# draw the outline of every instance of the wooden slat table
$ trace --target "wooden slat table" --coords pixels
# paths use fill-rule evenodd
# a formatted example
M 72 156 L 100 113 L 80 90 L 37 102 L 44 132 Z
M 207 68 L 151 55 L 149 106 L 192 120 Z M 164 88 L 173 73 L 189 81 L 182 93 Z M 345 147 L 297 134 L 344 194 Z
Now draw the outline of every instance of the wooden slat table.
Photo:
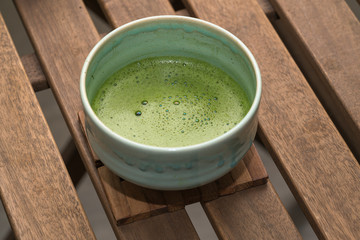
M 60 236 L 69 239 L 95 239 L 93 232 L 82 208 L 73 185 L 40 108 L 35 95 L 31 87 L 1 15 L 0 16 L 0 82 L 1 92 L 0 97 L 1 101 L 0 110 L 0 144 L 1 148 L 0 163 L 0 194 L 11 225 L 17 238 L 22 239 L 54 239 Z
M 98 0 L 99 6 L 88 0 L 94 10 L 104 15 L 113 28 L 141 17 L 163 14 L 183 14 L 207 20 L 226 28 L 240 38 L 250 48 L 259 64 L 263 80 L 263 94 L 259 117 L 259 136 L 271 154 L 319 238 L 324 239 L 360 239 L 360 167 L 349 147 L 356 155 L 359 130 L 359 88 L 358 47 L 355 43 L 359 32 L 359 23 L 355 21 L 346 4 L 336 0 L 330 1 L 324 9 L 319 0 L 305 2 L 274 0 L 270 3 L 264 0 L 230 1 L 212 0 L 184 0 L 185 9 L 175 12 L 170 0 Z M 199 239 L 183 205 L 197 201 L 201 203 L 220 239 L 302 239 L 268 179 L 267 174 L 254 146 L 231 174 L 201 188 L 178 192 L 162 192 L 141 188 L 120 179 L 99 163 L 89 147 L 78 116 L 82 110 L 78 86 L 81 67 L 88 53 L 100 38 L 83 2 L 79 0 L 52 1 L 48 0 L 14 0 L 35 48 L 36 55 L 23 56 L 21 60 L 34 89 L 43 89 L 50 86 L 62 111 L 75 143 L 102 203 L 116 236 L 123 239 Z M 45 180 L 54 175 L 51 169 L 57 169 L 57 177 L 66 179 L 67 173 L 63 166 L 57 164 L 61 158 L 53 146 L 53 142 L 49 131 L 38 131 L 20 118 L 20 108 L 3 128 L 14 129 L 21 127 L 30 130 L 23 132 L 27 141 L 38 134 L 41 143 L 52 151 L 34 151 L 32 157 L 34 164 L 26 175 L 21 174 L 20 181 L 26 181 L 29 177 L 43 179 L 34 173 L 42 170 Z M 79 214 L 57 217 L 63 224 L 61 230 L 79 238 L 91 239 L 93 234 L 70 184 L 67 180 L 60 183 L 53 181 L 35 188 L 28 182 L 29 189 L 51 193 L 53 197 L 59 196 L 73 199 L 67 206 Z M 41 239 L 41 231 L 47 231 L 50 224 L 41 222 L 41 216 L 29 212 L 25 194 L 18 194 L 19 202 L 24 205 L 17 210 L 9 206 L 7 210 L 16 236 L 21 239 L 33 237 L 27 230 L 12 219 L 24 218 L 24 222 L 38 223 L 34 231 Z M 302 53 L 317 72 L 321 82 L 311 83 L 311 70 L 303 69 L 305 78 L 288 51 L 297 56 L 288 39 L 293 39 L 305 49 Z M 2 133 L 0 171 L 11 171 L 12 166 L 2 152 L 17 150 L 8 147 L 8 135 Z M 25 74 L 18 58 L 15 67 L 21 72 L 23 81 L 17 81 L 18 86 L 26 86 L 29 103 L 37 107 L 36 101 L 29 91 L 29 84 L 24 82 Z M 14 204 L 13 189 L 1 186 L 1 193 L 4 203 Z M 9 91 L 22 92 L 22 87 L 1 91 L 1 99 L 23 100 Z M 322 101 L 331 116 L 336 115 L 344 118 L 343 124 L 337 122 L 338 131 L 318 99 Z M 0 48 L 6 55 L 15 56 L 14 49 L 1 41 Z M 36 108 L 25 108 L 29 116 L 41 116 L 40 109 Z M 35 198 L 33 204 L 56 205 L 54 201 Z M 8 74 L 1 75 L 3 89 L 10 87 Z M 17 183 L 11 175 L 3 174 L 2 182 Z M 1 72 L 12 71 L 13 64 L 0 66 Z M 62 209 L 49 207 L 44 210 L 57 214 Z M 287 50 L 278 34 L 289 42 Z M 23 156 L 14 154 L 14 164 Z M 51 158 L 56 160 L 42 164 L 43 159 Z M 41 119 L 36 121 L 36 127 L 44 124 Z M 333 47 L 334 55 L 330 54 L 327 46 Z M 1 39 L 7 34 L 2 26 Z M 315 24 L 304 24 L 310 18 Z M 315 95 L 307 80 L 319 95 Z M 6 106 L 2 106 L 1 112 L 6 113 Z M 56 193 L 48 187 L 57 187 Z M 275 31 L 270 20 L 279 31 Z M 343 140 L 343 134 L 349 146 Z
M 360 48 L 359 44 L 360 34 L 360 22 L 348 7 L 346 1 L 332 0 L 327 2 L 326 7 L 322 1 L 304 1 L 272 0 L 274 6 L 280 17 L 276 24 L 279 28 L 285 41 L 294 54 L 295 58 L 307 77 L 311 85 L 327 111 L 341 132 L 359 162 L 360 160 L 360 61 Z M 326 11 L 321 11 L 325 7 Z
M 196 16 L 213 22 L 228 29 L 239 37 L 251 50 L 258 62 L 263 76 L 263 96 L 261 104 L 259 120 L 259 134 L 278 165 L 291 189 L 304 210 L 318 235 L 323 238 L 346 239 L 355 233 L 360 235 L 360 215 L 354 208 L 359 209 L 360 205 L 360 167 L 352 154 L 309 86 L 272 27 L 255 1 L 245 1 L 240 4 L 233 3 L 224 5 L 221 1 L 211 0 L 198 1 L 188 0 L 188 4 Z M 216 13 L 221 6 L 223 14 L 219 18 Z M 241 27 L 234 24 L 235 16 Z M 353 97 L 359 99 L 359 95 Z

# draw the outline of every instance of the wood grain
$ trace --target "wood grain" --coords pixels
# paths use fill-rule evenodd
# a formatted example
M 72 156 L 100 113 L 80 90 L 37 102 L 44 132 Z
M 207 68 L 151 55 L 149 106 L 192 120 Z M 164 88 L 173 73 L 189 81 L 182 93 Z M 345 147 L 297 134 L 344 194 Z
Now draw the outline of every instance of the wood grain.
M 182 192 L 176 191 L 164 191 L 163 194 L 164 197 L 167 205 L 168 207 L 168 211 L 170 212 L 179 210 L 184 208 L 185 206 L 185 202 L 181 193 Z
M 234 168 L 231 172 L 231 176 L 234 182 L 233 185 L 233 189 L 234 187 L 235 191 L 239 191 L 245 189 L 246 189 L 254 185 L 253 179 L 248 170 L 244 162 L 244 160 L 243 160 L 238 163 L 238 166 L 242 166 L 240 167 Z M 265 170 L 265 168 L 261 168 L 264 169 L 265 173 L 262 177 L 263 183 L 266 183 L 267 181 L 267 174 Z M 251 179 L 251 181 L 246 181 L 247 179 Z M 246 183 L 248 184 L 243 184 Z
M 112 219 L 112 215 L 109 202 L 108 202 L 93 160 L 80 126 L 78 122 L 77 114 L 82 108 L 79 92 L 79 78 L 83 62 L 92 48 L 100 38 L 82 1 L 78 0 L 53 1 L 41 0 L 28 1 L 20 0 L 15 2 L 17 8 L 27 30 L 47 79 L 61 110 L 80 154 L 84 163 L 86 169 L 89 174 L 109 219 Z M 119 237 L 116 222 L 109 220 L 118 238 Z
M 21 60 L 27 75 L 33 87 L 34 91 L 40 91 L 49 88 L 46 77 L 43 72 L 39 61 L 36 54 L 32 53 L 27 55 L 21 56 Z M 258 0 L 260 5 L 267 16 L 271 21 L 275 21 L 277 17 L 275 11 L 272 6 L 268 0 Z M 99 7 L 97 1 L 93 0 L 85 0 L 84 2 L 86 5 L 88 7 L 102 18 L 105 18 L 105 16 Z M 175 15 L 189 16 L 190 15 L 186 8 L 175 11 Z M 166 14 L 170 14 L 173 12 L 168 8 L 169 12 Z M 102 37 L 107 34 L 103 33 L 99 35 Z
M 146 0 L 124 0 L 120 1 L 116 0 L 98 0 L 99 3 L 110 25 L 114 27 L 118 27 L 124 24 L 137 19 L 151 16 L 162 15 L 174 15 L 175 11 L 168 0 L 154 0 L 150 1 Z
M 220 196 L 221 195 L 226 195 L 231 194 L 235 192 L 235 188 L 233 188 L 233 179 L 231 173 L 228 173 L 221 178 L 217 180 L 217 182 Z
M 49 88 L 49 85 L 46 78 L 39 61 L 35 53 L 34 53 L 26 55 L 20 57 L 24 68 L 26 72 L 28 78 L 35 92 L 38 91 L 44 90 Z M 102 33 L 101 32 L 100 37 L 104 37 L 107 33 Z
M 283 38 L 290 47 L 292 53 L 296 50 L 295 58 L 305 74 L 307 79 L 338 128 L 340 129 L 343 136 L 359 162 L 360 160 L 360 48 L 359 42 L 360 36 L 360 23 L 345 1 L 337 0 L 328 0 L 325 8 L 322 0 L 309 0 L 303 1 L 289 0 L 272 0 L 273 4 L 277 11 L 282 21 L 281 25 L 279 29 Z
M 185 210 L 184 209 L 177 211 L 163 214 L 129 224 L 119 226 L 120 235 L 121 239 L 131 240 L 134 239 L 159 240 L 163 240 L 172 239 L 176 240 L 191 239 L 199 239 L 199 238 Z
M 116 236 L 120 239 L 120 233 L 110 207 L 110 205 L 86 141 L 80 126 L 77 115 L 82 109 L 79 92 L 79 77 L 84 60 L 92 48 L 100 38 L 92 22 L 82 1 L 80 0 L 64 0 L 60 1 L 40 0 L 26 1 L 28 0 L 16 0 L 15 3 L 39 58 L 42 67 L 61 110 L 87 170 L 112 226 Z M 162 222 L 165 226 L 170 220 L 166 218 L 173 218 L 171 212 L 164 217 L 158 219 L 158 223 Z M 194 235 L 191 227 L 185 224 L 181 228 L 190 235 Z M 168 228 L 163 229 L 165 236 Z M 137 223 L 138 228 L 143 224 Z M 183 218 L 187 218 L 186 214 Z M 139 231 L 135 227 L 135 231 Z M 131 235 L 129 231 L 126 232 Z
M 258 153 L 255 148 L 250 148 L 250 149 L 243 160 L 244 163 L 248 171 L 249 172 L 245 174 L 249 174 L 251 177 L 253 182 L 256 183 L 259 181 L 261 183 L 262 183 L 267 179 L 263 177 L 268 175 L 267 174 L 265 167 L 260 167 L 259 165 L 261 162 L 261 160 L 259 161 L 260 157 Z
M 235 34 L 247 45 L 254 55 L 259 65 L 262 74 L 263 84 L 263 92 L 259 115 L 259 134 L 278 166 L 317 234 L 321 239 L 360 239 L 360 181 L 360 170 L 359 165 L 294 62 L 258 4 L 255 0 L 239 2 L 235 0 L 228 1 L 226 5 L 217 0 L 206 1 L 202 0 L 186 0 L 186 4 L 196 16 L 210 21 L 223 27 Z
M 267 184 L 255 187 L 209 202 L 203 203 L 203 206 L 220 239 L 225 239 L 229 240 L 234 239 L 250 240 L 257 239 L 302 239 L 285 209 L 275 192 L 269 181 Z
M 1 102 L 0 109 L 0 177 L 0 192 L 3 203 L 16 238 L 21 239 L 55 239 L 60 237 L 64 239 L 95 239 L 94 235 L 63 162 L 42 112 L 38 102 L 26 75 L 1 15 L 0 16 L 0 85 L 1 91 L 0 98 Z
M 266 183 L 268 176 L 260 158 L 253 145 L 243 159 L 232 171 L 219 179 L 203 186 L 191 189 L 179 191 L 165 191 L 153 190 L 137 186 L 124 180 L 117 176 L 105 166 L 100 167 L 98 170 L 108 199 L 111 207 L 114 219 L 118 225 L 126 224 L 156 215 L 183 209 L 186 205 L 195 203 L 200 201 L 204 202 L 213 200 L 221 196 L 232 194 L 238 191 L 257 185 Z M 246 165 L 250 166 L 249 170 Z
M 219 194 L 218 186 L 216 182 L 212 182 L 210 183 L 209 183 L 200 187 L 199 188 L 200 193 L 202 202 L 203 201 L 210 201 L 218 198 Z
M 185 16 L 190 16 L 189 11 L 188 13 L 187 9 L 182 9 L 175 12 L 176 15 Z
M 122 223 L 117 220 L 119 219 L 127 219 L 131 217 L 131 210 L 126 197 L 123 193 L 124 191 L 119 177 L 114 174 L 106 167 L 100 167 L 98 170 L 108 199 L 110 199 L 109 203 L 112 210 L 113 216 L 113 220 L 119 224 Z

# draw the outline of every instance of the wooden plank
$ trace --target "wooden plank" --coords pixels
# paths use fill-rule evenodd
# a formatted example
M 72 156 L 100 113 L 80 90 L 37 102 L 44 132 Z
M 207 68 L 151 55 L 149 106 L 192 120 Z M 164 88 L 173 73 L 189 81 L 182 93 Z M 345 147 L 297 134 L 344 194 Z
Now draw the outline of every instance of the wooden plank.
M 244 163 L 247 169 L 249 174 L 251 177 L 253 182 L 257 182 L 260 181 L 260 183 L 265 183 L 263 182 L 267 179 L 263 176 L 267 176 L 267 174 L 266 170 L 263 165 L 259 155 L 255 148 L 255 147 L 252 146 L 246 155 L 246 156 L 243 160 Z
M 175 12 L 168 0 L 153 0 L 151 1 L 145 0 L 99 0 L 98 1 L 110 25 L 114 27 L 118 27 L 124 24 L 137 19 L 151 16 L 175 14 Z
M 242 160 L 238 164 L 238 166 L 231 171 L 231 175 L 235 183 L 232 184 L 235 191 L 239 191 L 250 187 L 255 186 L 266 183 L 268 179 L 268 175 L 264 166 L 258 154 L 254 145 L 253 144 Z
M 166 201 L 163 195 L 163 192 L 161 191 L 145 188 L 143 188 L 143 193 L 144 191 L 145 198 L 149 205 L 150 209 L 150 213 L 152 216 L 160 214 L 168 211 L 168 208 L 166 204 Z
M 121 183 L 123 191 L 124 196 L 125 196 L 128 203 L 132 218 L 128 220 L 133 221 L 150 217 L 150 207 L 146 200 L 146 198 L 143 189 L 139 186 L 126 181 L 122 181 Z
M 45 75 L 42 69 L 39 61 L 35 53 L 25 55 L 21 57 L 21 60 L 24 68 L 26 72 L 28 78 L 35 92 L 38 91 L 44 90 L 49 88 L 49 84 L 48 83 Z M 101 33 L 100 36 L 103 37 L 108 33 Z
M 199 17 L 224 27 L 237 36 L 247 45 L 254 55 L 262 72 L 263 84 L 263 92 L 259 115 L 259 135 L 274 159 L 317 234 L 319 238 L 334 239 L 360 239 L 360 231 L 360 170 L 359 165 L 340 135 L 284 46 L 261 9 L 255 0 L 243 1 L 239 4 L 236 0 L 228 1 L 226 5 L 217 0 L 203 1 L 186 0 L 186 5 Z
M 210 201 L 218 198 L 219 194 L 218 193 L 218 187 L 216 183 L 217 182 L 213 182 L 209 183 L 200 187 L 199 186 L 199 190 L 201 195 L 201 201 Z
M 58 1 L 54 2 L 50 1 L 24 1 L 20 0 L 15 2 L 21 17 L 28 32 L 42 67 L 58 103 L 84 163 L 86 169 L 90 176 L 107 215 L 114 230 L 116 235 L 118 235 L 116 222 L 110 219 L 113 219 L 109 203 L 106 197 L 103 187 L 92 158 L 80 125 L 78 123 L 77 114 L 82 108 L 79 92 L 79 78 L 83 62 L 92 48 L 100 38 L 88 14 L 82 1 L 78 0 L 74 1 Z
M 170 212 L 179 210 L 184 208 L 185 207 L 185 203 L 182 195 L 181 192 L 177 191 L 164 191 L 163 194 L 165 199 L 168 206 L 168 211 Z
M 325 6 L 323 1 L 319 0 L 309 0 L 303 1 L 289 0 L 272 0 L 273 4 L 277 11 L 280 17 L 280 21 L 284 22 L 279 29 L 286 43 L 291 43 L 288 38 L 289 36 L 295 45 L 290 45 L 291 52 L 296 51 L 295 58 L 307 77 L 307 79 L 338 128 L 340 129 L 342 134 L 356 158 L 360 161 L 360 48 L 359 44 L 360 34 L 360 23 L 347 4 L 346 1 L 334 0 L 327 1 Z
M 218 185 L 219 193 L 219 195 L 226 195 L 231 194 L 235 192 L 235 189 L 233 187 L 233 179 L 231 173 L 228 173 L 221 178 L 216 181 Z
M 104 186 L 104 188 L 112 210 L 114 221 L 118 221 L 118 219 L 127 219 L 131 217 L 131 212 L 130 207 L 127 201 L 126 197 L 123 192 L 124 192 L 120 180 L 120 178 L 114 174 L 106 167 L 100 167 L 98 170 Z M 120 224 L 123 222 L 118 222 L 116 223 Z
M 123 180 L 110 171 L 107 167 L 103 166 L 98 169 L 104 188 L 112 210 L 114 220 L 120 225 L 129 223 L 156 215 L 181 209 L 186 205 L 201 201 L 211 201 L 221 196 L 231 194 L 238 191 L 267 182 L 267 174 L 259 156 L 256 151 L 254 144 L 250 149 L 243 159 L 232 171 L 221 178 L 213 182 L 200 187 L 181 191 L 161 191 L 153 190 L 137 186 Z M 248 170 L 246 165 L 250 166 Z
M 129 240 L 134 239 L 145 239 L 149 240 L 168 239 L 180 240 L 187 239 L 199 239 L 199 238 L 185 210 L 184 209 L 177 211 L 163 214 L 129 224 L 119 226 L 120 233 L 120 238 Z
M 187 9 L 182 9 L 175 12 L 176 15 L 186 16 L 190 16 L 189 11 L 188 13 Z
M 233 186 L 233 187 L 235 191 L 239 191 L 245 189 L 246 189 L 254 185 L 254 183 L 252 180 L 252 178 L 248 170 L 245 165 L 244 161 L 241 161 L 237 164 L 242 166 L 234 169 L 235 170 L 231 171 L 231 175 L 234 181 Z M 265 182 L 264 183 L 268 180 L 265 178 L 263 178 Z M 247 179 L 251 179 L 250 181 Z
M 259 4 L 270 21 L 273 22 L 278 19 L 278 18 L 277 14 L 269 1 L 270 0 L 257 0 Z M 184 8 L 182 9 L 180 9 L 176 10 L 175 14 L 178 15 L 187 16 L 191 16 L 188 10 L 189 9 Z
M 162 191 L 157 191 L 139 187 L 127 182 L 125 182 L 109 170 L 107 167 L 103 166 L 98 169 L 100 175 L 113 212 L 114 217 L 118 225 L 134 222 L 134 221 L 145 218 L 150 217 L 150 215 L 157 215 L 169 211 L 164 197 Z
M 1 90 L 0 99 L 0 133 L 0 194 L 12 228 L 17 239 L 55 239 L 60 236 L 65 239 L 95 239 L 94 235 L 67 171 L 42 112 L 38 102 L 26 75 L 1 15 L 0 16 L 0 86 Z
M 281 202 L 275 192 L 269 181 L 267 184 L 251 188 L 225 197 L 221 197 L 216 200 L 204 203 L 203 206 L 216 232 L 220 239 L 252 239 L 301 239 L 301 237 Z
M 120 239 L 120 234 L 113 216 L 105 191 L 88 147 L 86 139 L 81 129 L 77 115 L 82 109 L 79 92 L 79 77 L 84 60 L 92 48 L 100 38 L 81 0 L 64 0 L 60 1 L 36 0 L 31 1 L 23 0 L 16 0 L 15 2 L 35 49 L 52 90 L 61 109 L 70 131 L 74 139 L 85 166 L 90 176 L 107 215 L 114 230 L 116 236 Z M 183 231 L 190 235 L 197 236 L 187 222 L 191 222 L 188 218 L 182 226 Z M 164 224 L 173 218 L 172 212 L 161 218 Z M 166 235 L 170 228 L 164 228 L 162 234 Z M 142 221 L 139 221 L 136 226 L 142 228 Z M 137 227 L 134 231 L 139 231 Z M 183 219 L 187 218 L 186 214 Z M 127 234 L 131 234 L 128 230 Z

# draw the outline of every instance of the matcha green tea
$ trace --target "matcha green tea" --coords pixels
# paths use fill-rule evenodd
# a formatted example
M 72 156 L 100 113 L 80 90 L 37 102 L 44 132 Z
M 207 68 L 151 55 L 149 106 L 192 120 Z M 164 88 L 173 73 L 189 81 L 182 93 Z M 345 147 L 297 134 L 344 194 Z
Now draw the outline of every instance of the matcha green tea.
M 186 57 L 155 57 L 141 60 L 128 65 L 111 76 L 99 90 L 92 103 L 92 107 L 101 121 L 112 130 L 118 134 L 130 140 L 143 144 L 162 147 L 178 147 L 197 144 L 207 141 L 219 136 L 233 128 L 246 114 L 250 108 L 250 104 L 244 91 L 230 76 L 220 69 L 203 61 Z

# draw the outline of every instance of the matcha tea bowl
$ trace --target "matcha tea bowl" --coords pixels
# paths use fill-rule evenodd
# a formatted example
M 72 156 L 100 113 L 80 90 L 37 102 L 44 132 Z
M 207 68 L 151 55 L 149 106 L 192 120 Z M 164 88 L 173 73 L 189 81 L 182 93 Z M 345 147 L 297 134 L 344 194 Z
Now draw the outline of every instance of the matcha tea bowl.
M 82 70 L 80 82 L 80 92 L 85 114 L 85 126 L 88 139 L 94 151 L 108 168 L 123 179 L 148 188 L 163 190 L 177 190 L 197 187 L 210 182 L 224 175 L 236 166 L 252 145 L 257 129 L 257 115 L 261 93 L 261 79 L 259 69 L 253 56 L 244 44 L 232 34 L 216 25 L 195 18 L 176 16 L 155 16 L 134 21 L 117 28 L 99 41 L 87 57 Z

